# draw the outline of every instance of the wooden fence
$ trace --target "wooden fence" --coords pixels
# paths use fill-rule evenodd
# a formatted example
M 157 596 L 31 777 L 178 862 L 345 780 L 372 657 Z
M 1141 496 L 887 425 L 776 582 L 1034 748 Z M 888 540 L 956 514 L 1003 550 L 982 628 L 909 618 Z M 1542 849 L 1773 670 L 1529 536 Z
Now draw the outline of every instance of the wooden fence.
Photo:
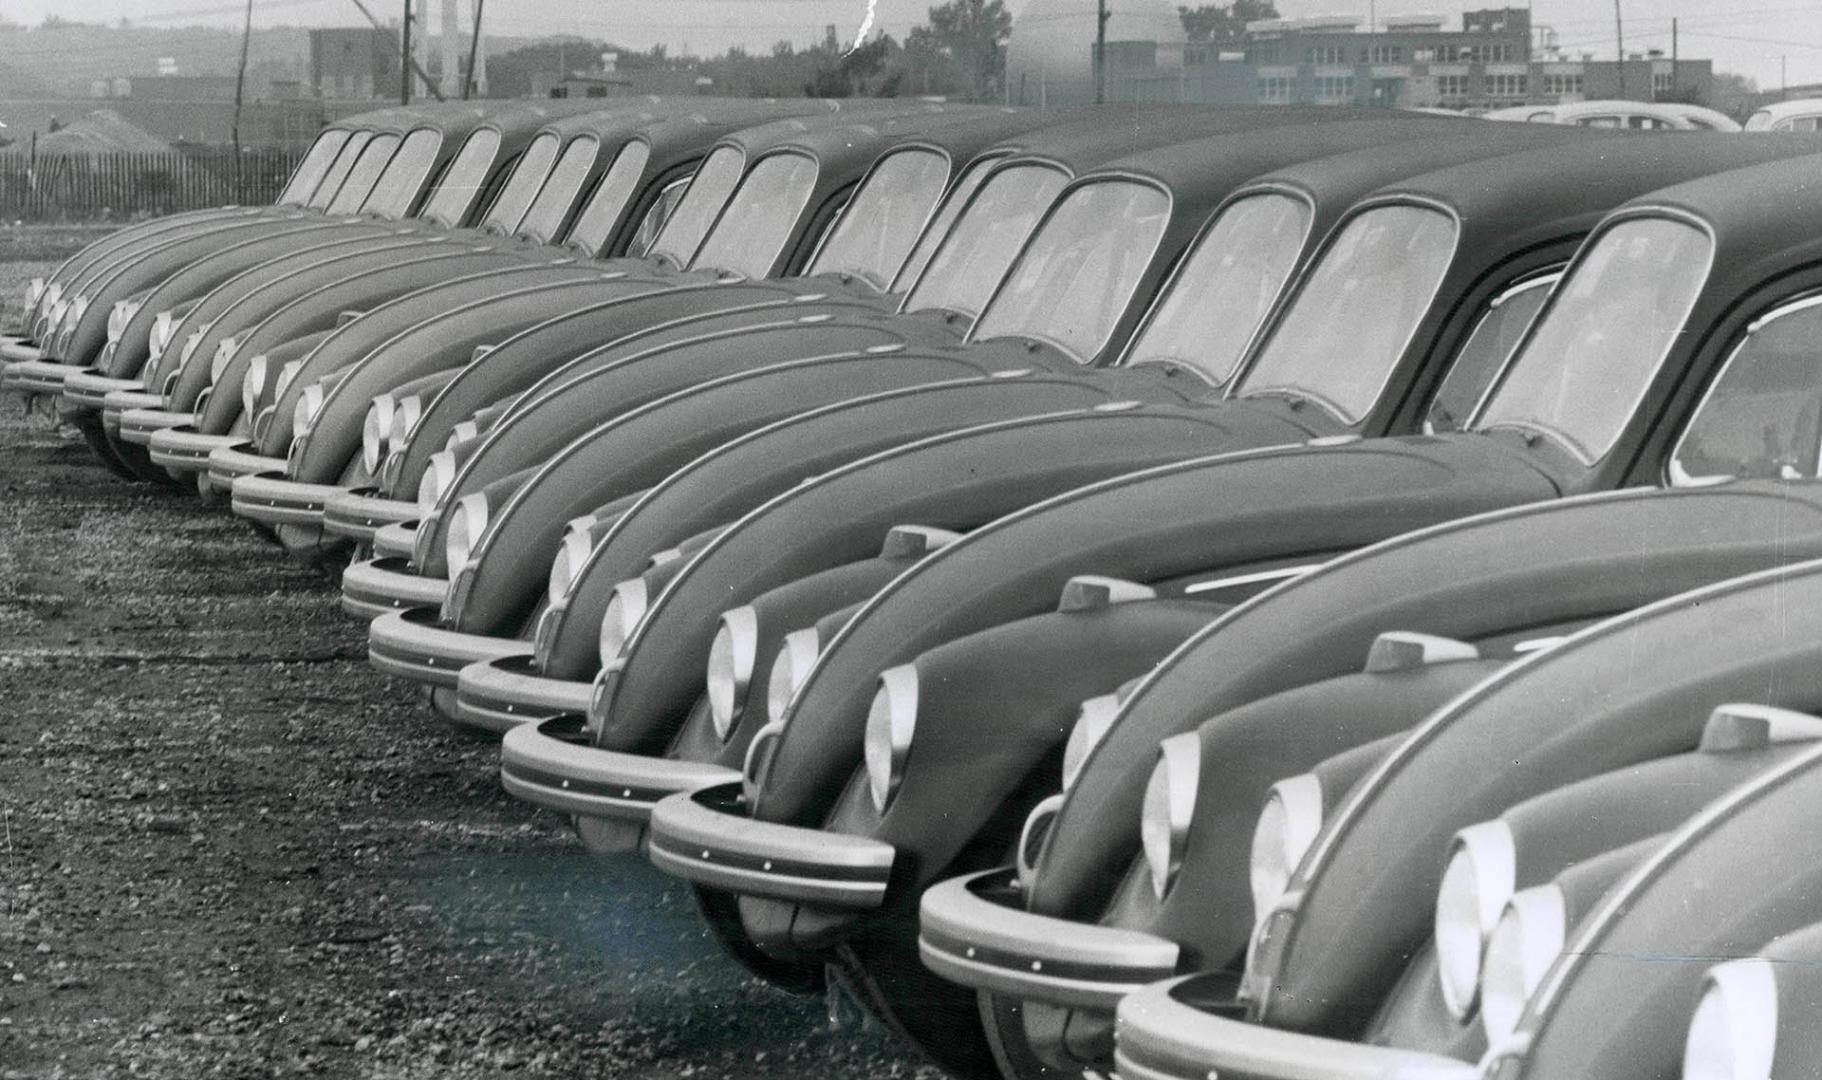
M 277 198 L 300 156 L 295 151 L 262 149 L 235 154 L 232 150 L 158 153 L 109 153 L 35 156 L 23 151 L 0 153 L 0 219 L 34 222 L 124 220 L 229 204 L 270 204 Z

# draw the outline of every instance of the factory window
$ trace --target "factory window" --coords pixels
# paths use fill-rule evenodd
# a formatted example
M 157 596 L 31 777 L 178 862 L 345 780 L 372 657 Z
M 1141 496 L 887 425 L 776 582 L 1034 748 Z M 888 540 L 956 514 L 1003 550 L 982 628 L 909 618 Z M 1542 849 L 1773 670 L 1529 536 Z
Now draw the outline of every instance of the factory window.
M 1403 59 L 1403 47 L 1398 45 L 1374 45 L 1370 51 L 1370 62 L 1377 64 L 1384 64 L 1401 63 Z
M 1314 65 L 1328 65 L 1345 63 L 1345 50 L 1340 44 L 1306 48 L 1305 53 L 1305 62 Z
M 1583 93 L 1583 74 L 1547 74 L 1543 76 L 1545 93 L 1553 95 L 1579 95 Z
M 1527 75 L 1489 75 L 1486 80 L 1488 95 L 1494 97 L 1523 97 L 1527 92 Z
M 1437 92 L 1440 97 L 1466 97 L 1469 93 L 1469 77 L 1462 75 L 1442 75 L 1437 77 Z
M 1354 78 L 1350 76 L 1322 76 L 1314 79 L 1314 96 L 1316 101 L 1329 102 L 1351 101 L 1354 97 Z
M 1674 83 L 1672 73 L 1668 72 L 1653 72 L 1652 84 L 1654 96 L 1668 95 L 1674 91 Z
M 1293 99 L 1293 80 L 1286 77 L 1265 77 L 1257 80 L 1257 98 L 1260 103 L 1286 103 Z

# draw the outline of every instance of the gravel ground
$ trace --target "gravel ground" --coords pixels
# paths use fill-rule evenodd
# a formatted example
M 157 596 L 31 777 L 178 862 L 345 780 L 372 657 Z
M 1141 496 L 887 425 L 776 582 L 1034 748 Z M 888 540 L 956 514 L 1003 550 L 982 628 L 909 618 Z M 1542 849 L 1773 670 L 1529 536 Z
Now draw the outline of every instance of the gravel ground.
M 364 627 L 341 614 L 330 582 L 285 558 L 242 523 L 189 497 L 126 484 L 100 469 L 77 438 L 22 415 L 10 398 L 0 405 L 0 851 L 0 1077 L 520 1077 L 904 1076 L 922 1071 L 881 1031 L 851 1018 L 832 1026 L 826 1002 L 790 996 L 747 978 L 704 934 L 687 892 L 641 861 L 590 857 L 561 822 L 504 796 L 497 782 L 498 747 L 458 736 L 364 663 Z M 0 300 L 11 310 L 20 282 L 51 264 L 0 264 Z

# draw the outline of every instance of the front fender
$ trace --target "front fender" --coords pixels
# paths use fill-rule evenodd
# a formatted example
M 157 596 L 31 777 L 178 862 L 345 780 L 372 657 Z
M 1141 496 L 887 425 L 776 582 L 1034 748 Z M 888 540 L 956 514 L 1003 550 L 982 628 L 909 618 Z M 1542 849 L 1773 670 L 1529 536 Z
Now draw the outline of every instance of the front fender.
M 310 450 L 298 461 L 299 479 L 328 483 L 359 450 L 362 424 L 371 398 L 428 371 L 467 363 L 478 346 L 495 344 L 518 330 L 586 303 L 606 297 L 665 288 L 667 284 L 655 278 L 632 278 L 572 264 L 544 264 L 480 275 L 419 290 L 372 310 L 345 326 L 312 355 L 277 404 L 279 409 L 262 443 L 274 456 L 282 456 L 293 435 L 292 408 L 307 386 L 328 374 L 348 369 L 350 373 L 329 395 L 313 429 Z
M 1075 489 L 980 528 L 919 564 L 884 591 L 830 645 L 800 694 L 779 748 L 803 740 L 814 760 L 852 764 L 860 760 L 861 734 L 878 671 L 967 633 L 1047 609 L 1070 577 L 1088 572 L 1149 582 L 1292 558 L 1323 558 L 1428 524 L 1557 494 L 1541 474 L 1484 439 L 1364 441 L 1342 446 L 1299 447 L 1193 458 Z M 780 770 L 758 800 L 755 816 L 782 822 L 820 818 L 832 795 L 824 776 L 799 776 Z M 1119 821 L 1120 808 L 1102 807 Z
M 1125 866 L 1138 853 L 1138 805 L 1161 740 L 1250 701 L 1299 685 L 1356 671 L 1376 635 L 1403 627 L 1468 640 L 1616 614 L 1725 577 L 1822 554 L 1822 491 L 1786 485 L 1745 484 L 1698 490 L 1620 492 L 1520 508 L 1423 530 L 1339 559 L 1252 601 L 1189 640 L 1128 698 L 1119 723 L 1096 748 L 1060 812 L 1028 902 L 1034 912 L 1088 918 L 1107 901 L 1106 866 Z
M 624 494 L 654 485 L 702 453 L 751 430 L 823 404 L 874 393 L 922 375 L 927 382 L 959 375 L 955 361 L 881 363 L 873 358 L 838 357 L 828 360 L 810 360 L 724 378 L 662 399 L 618 417 L 570 444 L 503 508 L 481 543 L 476 577 L 462 617 L 463 627 L 479 633 L 521 616 L 540 579 L 538 566 L 527 566 L 526 552 L 553 553 L 565 520 Z
M 1685 593 L 1598 624 L 1552 650 L 1527 657 L 1431 716 L 1358 787 L 1322 831 L 1286 891 L 1302 895 L 1288 915 L 1274 915 L 1268 962 L 1257 971 L 1258 1014 L 1274 1026 L 1341 1036 L 1361 1030 L 1389 988 L 1400 958 L 1423 940 L 1448 840 L 1457 829 L 1489 817 L 1529 796 L 1604 772 L 1694 748 L 1713 708 L 1739 699 L 1808 711 L 1822 703 L 1822 562 L 1766 571 Z
M 546 664 L 551 677 L 585 678 L 597 667 L 593 636 L 615 582 L 631 575 L 646 557 L 708 527 L 733 521 L 800 482 L 867 456 L 938 434 L 994 421 L 1090 407 L 1113 399 L 1119 387 L 1110 380 L 1033 372 L 1022 375 L 917 385 L 823 407 L 732 440 L 670 475 L 615 524 L 592 552 L 570 593 L 569 606 Z
M 632 337 L 640 342 L 635 352 L 646 353 L 666 343 L 658 328 L 676 328 L 676 337 L 699 338 L 704 324 L 764 327 L 781 321 L 780 308 L 788 308 L 793 316 L 821 315 L 878 305 L 858 298 L 804 301 L 798 291 L 782 284 L 726 284 L 709 289 L 671 290 L 614 300 L 560 315 L 499 344 L 489 364 L 476 367 L 429 403 L 403 455 L 398 484 L 401 491 L 414 489 L 431 454 L 441 448 L 455 425 L 494 403 L 537 386 L 556 368 L 571 366 L 578 355 L 607 353 Z M 737 306 L 739 311 L 711 312 L 706 309 Z

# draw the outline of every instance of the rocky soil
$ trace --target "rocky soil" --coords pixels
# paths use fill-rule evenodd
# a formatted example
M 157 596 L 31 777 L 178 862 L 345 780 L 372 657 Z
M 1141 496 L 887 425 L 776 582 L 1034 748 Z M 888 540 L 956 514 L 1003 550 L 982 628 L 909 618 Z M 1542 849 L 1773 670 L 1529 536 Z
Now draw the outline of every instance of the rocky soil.
M 639 859 L 607 861 L 587 855 L 562 822 L 506 797 L 497 783 L 498 746 L 458 736 L 364 662 L 364 627 L 341 614 L 330 580 L 292 562 L 240 521 L 187 495 L 127 484 L 98 467 L 79 439 L 0 401 L 0 982 L 0 1079 L 55 1077 L 897 1077 L 921 1071 L 884 1033 L 851 1019 L 832 1026 L 826 1001 L 789 996 L 746 977 L 705 935 L 686 892 Z M 50 264 L 0 264 L 0 297 L 10 323 L 19 283 Z

